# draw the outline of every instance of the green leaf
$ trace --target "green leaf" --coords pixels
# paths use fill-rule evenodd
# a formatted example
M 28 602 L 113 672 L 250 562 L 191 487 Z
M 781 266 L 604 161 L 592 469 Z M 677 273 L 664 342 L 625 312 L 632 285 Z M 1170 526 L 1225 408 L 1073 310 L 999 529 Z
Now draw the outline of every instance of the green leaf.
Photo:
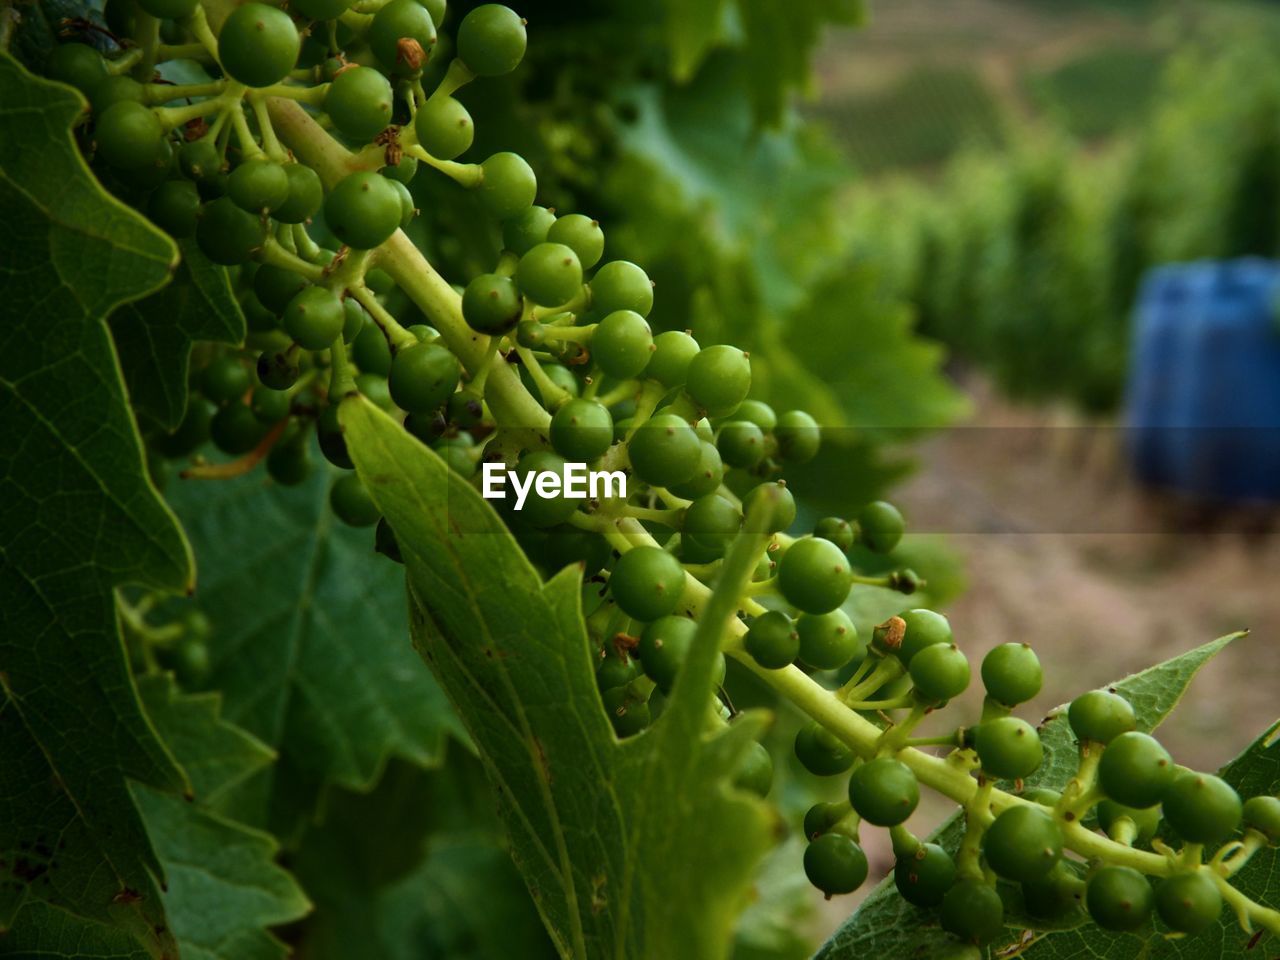
M 172 283 L 156 294 L 118 309 L 111 317 L 111 329 L 135 412 L 149 416 L 168 430 L 179 425 L 186 407 L 189 356 L 194 341 L 242 342 L 245 335 L 245 320 L 231 290 L 226 269 L 211 263 L 191 240 L 181 241 L 182 262 Z
M 128 407 L 105 317 L 117 305 L 148 294 L 167 282 L 176 257 L 171 241 L 101 190 L 82 160 L 69 133 L 85 102 L 71 89 L 32 77 L 7 54 L 0 51 L 0 253 L 0 300 L 6 312 L 0 335 L 0 542 L 5 544 L 0 571 L 0 767 L 5 775 L 0 791 L 0 928 L 15 925 L 10 943 L 53 943 L 74 935 L 101 946 L 124 941 L 99 926 L 115 922 L 153 955 L 173 951 L 155 881 L 161 870 L 127 787 L 126 778 L 174 791 L 186 790 L 185 779 L 141 710 L 116 625 L 114 587 L 139 582 L 170 590 L 185 590 L 192 576 L 189 549 L 176 522 L 146 479 L 142 448 Z M 57 909 L 20 910 L 43 901 Z
M 865 900 L 854 915 L 837 931 L 818 953 L 817 960 L 853 960 L 867 956 L 916 956 L 927 956 L 952 941 L 937 928 L 935 914 L 911 906 L 898 895 L 890 876 Z M 1114 683 L 1113 688 L 1132 702 L 1140 730 L 1153 731 L 1172 711 L 1198 671 L 1230 643 L 1244 634 L 1230 634 Z M 1063 708 L 1057 708 L 1038 729 L 1045 749 L 1045 763 L 1027 783 L 1061 789 L 1077 769 L 1078 751 Z M 962 833 L 962 821 L 958 812 L 948 819 L 929 839 L 955 851 Z M 1016 942 L 1020 935 L 1012 930 L 1018 923 L 1017 904 L 1006 900 L 1007 924 L 1010 928 L 1009 943 Z M 1061 955 L 1077 957 L 1093 956 L 1102 957 L 1137 956 L 1137 950 L 1131 953 L 1100 950 Z M 1128 944 L 1138 944 L 1136 938 L 1128 937 Z M 1089 937 L 1099 932 L 1090 925 Z
M 299 951 L 311 960 L 340 960 L 367 955 L 392 960 L 432 960 L 464 956 L 472 960 L 507 960 L 515 943 L 523 960 L 556 956 L 528 893 L 503 846 L 492 793 L 479 762 L 464 750 L 453 749 L 440 769 L 425 770 L 393 761 L 375 790 L 366 796 L 335 788 L 326 800 L 324 821 L 308 830 L 292 863 L 318 908 L 298 938 Z
M 671 58 L 671 74 L 678 84 L 686 82 L 693 76 L 718 37 L 721 19 L 725 6 L 725 0 L 668 0 L 666 5 L 665 32 Z
M 396 533 L 408 566 L 413 636 L 469 728 L 496 789 L 516 862 L 562 955 L 576 957 L 711 958 L 724 956 L 755 865 L 769 845 L 770 816 L 766 806 L 727 787 L 733 770 L 759 723 L 750 714 L 717 736 L 703 730 L 710 691 L 693 683 L 678 684 L 661 717 L 649 731 L 621 743 L 615 738 L 597 693 L 580 604 L 580 573 L 570 567 L 544 585 L 492 508 L 437 456 L 364 399 L 345 400 L 340 414 L 357 468 Z
M 368 790 L 390 756 L 400 756 L 426 766 L 437 761 L 446 735 L 460 730 L 440 690 L 409 645 L 401 568 L 374 552 L 372 530 L 355 530 L 338 523 L 328 506 L 328 488 L 336 473 L 315 454 L 313 475 L 297 488 L 282 488 L 259 472 L 229 481 L 188 480 L 171 486 L 167 495 L 188 531 L 200 562 L 201 578 L 194 600 L 213 626 L 207 643 L 213 667 L 207 685 L 223 692 L 225 716 L 279 753 L 279 762 L 240 788 L 233 808 L 239 820 L 271 829 L 287 841 L 299 833 L 327 783 Z

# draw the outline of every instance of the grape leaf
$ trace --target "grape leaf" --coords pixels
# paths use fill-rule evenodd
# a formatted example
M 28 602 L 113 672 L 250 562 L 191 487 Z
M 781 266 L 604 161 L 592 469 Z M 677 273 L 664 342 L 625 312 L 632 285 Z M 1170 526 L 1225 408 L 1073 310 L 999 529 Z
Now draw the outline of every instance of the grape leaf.
M 116 305 L 151 293 L 169 279 L 176 250 L 166 237 L 97 186 L 69 133 L 85 102 L 71 89 L 33 77 L 6 53 L 0 51 L 0 224 L 0 300 L 6 312 L 0 335 L 0 628 L 0 770 L 0 927 L 16 927 L 0 948 L 12 952 L 25 942 L 57 943 L 79 936 L 87 944 L 132 943 L 128 950 L 173 953 L 155 880 L 162 872 L 126 785 L 126 778 L 180 793 L 188 784 L 141 710 L 117 629 L 114 594 L 117 584 L 139 582 L 171 590 L 185 590 L 193 574 L 189 549 L 175 520 L 146 479 L 141 448 L 104 318 Z M 114 922 L 132 941 L 100 928 Z M 44 901 L 52 908 L 22 910 Z
M 326 782 L 363 790 L 374 784 L 388 756 L 401 756 L 427 766 L 437 760 L 446 734 L 460 730 L 439 688 L 410 648 L 400 569 L 373 551 L 373 532 L 341 526 L 328 507 L 328 488 L 336 472 L 320 460 L 308 481 L 296 488 L 282 488 L 260 473 L 229 481 L 190 480 L 173 485 L 166 493 L 187 529 L 200 563 L 201 579 L 194 601 L 213 624 L 208 644 L 213 666 L 208 683 L 223 692 L 225 716 L 279 752 L 279 762 L 237 790 L 236 819 L 268 828 L 287 840 L 297 836 Z
M 702 61 L 717 39 L 726 0 L 668 0 L 666 6 L 665 35 L 671 58 L 671 74 L 677 83 L 687 82 L 696 72 Z
M 287 954 L 284 945 L 265 931 L 267 927 L 295 920 L 306 914 L 310 904 L 294 879 L 274 862 L 279 846 L 273 837 L 220 816 L 211 806 L 227 791 L 273 761 L 274 755 L 267 746 L 220 717 L 220 698 L 215 694 L 182 695 L 168 675 L 150 675 L 139 680 L 139 688 L 155 725 L 191 779 L 195 802 L 134 785 L 133 790 L 168 880 L 162 899 L 183 960 L 280 960 Z
M 442 768 L 427 770 L 392 761 L 375 790 L 366 796 L 334 788 L 326 799 L 324 821 L 309 829 L 291 863 L 318 907 L 299 938 L 299 952 L 312 960 L 345 960 L 353 956 L 375 955 L 386 960 L 433 960 L 463 956 L 476 960 L 505 960 L 516 943 L 522 960 L 556 956 L 529 895 L 504 847 L 492 792 L 478 761 L 465 750 L 451 749 Z
M 245 321 L 232 292 L 225 268 L 212 264 L 191 240 L 180 242 L 182 261 L 172 283 L 148 298 L 122 307 L 112 315 L 110 323 L 133 407 L 139 413 L 150 417 L 169 430 L 177 427 L 186 408 L 189 356 L 194 341 L 242 342 L 245 335 Z
M 850 918 L 819 951 L 816 960 L 851 960 L 865 956 L 928 956 L 952 942 L 937 926 L 935 914 L 909 905 L 897 893 L 891 877 L 882 882 Z M 1198 670 L 1241 634 L 1230 634 L 1116 682 L 1113 688 L 1132 702 L 1140 730 L 1153 731 L 1175 707 Z M 1077 749 L 1062 707 L 1055 709 L 1038 728 L 1045 751 L 1045 763 L 1027 784 L 1061 788 L 1076 770 Z M 957 812 L 929 838 L 954 852 L 962 835 L 962 820 Z M 1010 931 L 1008 942 L 1017 942 L 1022 933 L 1012 931 L 1018 920 L 1017 902 L 1006 899 Z M 1137 940 L 1130 937 L 1125 945 L 1133 951 L 1083 953 L 1079 956 L 1114 957 L 1137 955 Z
M 456 705 L 496 787 L 514 858 L 562 955 L 571 957 L 708 958 L 724 956 L 755 865 L 768 847 L 769 808 L 729 788 L 728 781 L 760 719 L 749 714 L 717 737 L 704 732 L 710 685 L 698 685 L 691 658 L 661 717 L 648 732 L 618 743 L 599 701 L 580 605 L 580 572 L 570 567 L 544 585 L 490 506 L 444 462 L 367 401 L 352 397 L 339 411 L 357 468 L 396 534 L 407 563 L 414 639 Z M 705 668 L 709 680 L 712 664 L 708 650 Z

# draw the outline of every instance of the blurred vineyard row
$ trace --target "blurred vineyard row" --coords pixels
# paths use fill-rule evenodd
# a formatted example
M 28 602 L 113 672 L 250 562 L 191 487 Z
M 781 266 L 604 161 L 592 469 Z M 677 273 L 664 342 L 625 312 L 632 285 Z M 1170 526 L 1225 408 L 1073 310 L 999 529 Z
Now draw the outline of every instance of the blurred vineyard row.
M 943 340 L 957 355 L 982 367 L 1013 397 L 1034 401 L 1067 400 L 1090 414 L 1112 411 L 1123 396 L 1132 305 L 1141 277 L 1151 265 L 1204 258 L 1280 255 L 1280 67 L 1274 11 L 1260 7 L 1193 31 L 1174 19 L 1163 42 L 1121 52 L 1112 45 L 1086 51 L 1051 70 L 1026 69 L 1015 78 L 1019 91 L 1039 97 L 1043 108 L 1029 115 L 1004 104 L 974 76 L 968 84 L 937 65 L 909 70 L 893 91 L 913 88 L 917 109 L 927 100 L 940 118 L 936 124 L 906 125 L 907 142 L 880 142 L 902 167 L 940 151 L 951 155 L 945 164 L 903 175 L 871 177 L 853 192 L 850 215 L 856 251 L 880 271 L 891 291 L 914 306 L 922 333 Z M 892 114 L 903 106 L 892 97 L 878 100 L 878 127 L 893 129 Z M 851 137 L 853 112 L 832 126 Z M 964 149 L 958 149 L 957 126 L 967 131 Z

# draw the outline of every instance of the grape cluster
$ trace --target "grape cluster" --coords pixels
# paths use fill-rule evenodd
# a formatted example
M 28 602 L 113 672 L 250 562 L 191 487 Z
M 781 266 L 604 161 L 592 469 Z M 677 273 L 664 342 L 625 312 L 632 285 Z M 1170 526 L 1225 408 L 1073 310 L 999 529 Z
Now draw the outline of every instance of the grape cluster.
M 795 736 L 797 760 L 817 777 L 847 776 L 847 801 L 816 804 L 804 817 L 806 875 L 827 896 L 855 891 L 869 876 L 858 833 L 866 824 L 890 829 L 897 858 L 895 885 L 907 902 L 939 911 L 941 926 L 966 942 L 987 943 L 1003 929 L 1002 884 L 1017 885 L 1029 914 L 1058 920 L 1083 906 L 1106 929 L 1135 930 L 1155 912 L 1171 930 L 1191 934 L 1217 919 L 1227 878 L 1260 846 L 1280 840 L 1280 799 L 1242 799 L 1219 778 L 1177 767 L 1118 694 L 1099 690 L 1075 700 L 1067 715 L 1080 744 L 1080 770 L 1064 791 L 996 792 L 994 783 L 1033 777 L 1045 756 L 1037 729 L 1011 713 L 1041 690 L 1041 664 L 1027 644 L 997 646 L 980 664 L 986 698 L 981 722 L 942 738 L 911 739 L 915 725 L 967 689 L 972 670 L 944 615 L 920 607 L 891 618 L 864 638 L 843 609 L 854 586 L 872 585 L 912 595 L 922 583 L 910 569 L 870 577 L 856 571 L 855 557 L 893 552 L 905 532 L 901 513 L 882 501 L 793 537 L 797 505 L 780 474 L 819 455 L 822 431 L 812 416 L 752 399 L 752 358 L 732 344 L 700 344 L 688 330 L 652 331 L 653 283 L 638 264 L 605 257 L 606 237 L 594 219 L 537 205 L 538 179 L 523 157 L 504 151 L 470 163 L 474 126 L 456 94 L 466 82 L 515 70 L 526 49 L 525 21 L 504 5 L 483 4 L 457 22 L 453 59 L 428 92 L 428 70 L 447 12 L 444 0 L 294 0 L 287 10 L 254 2 L 224 9 L 212 0 L 107 0 L 105 34 L 119 40 L 107 56 L 86 42 L 67 42 L 53 51 L 47 73 L 82 90 L 91 105 L 80 139 L 104 182 L 176 238 L 187 238 L 231 275 L 250 330 L 244 349 L 200 348 L 187 415 L 175 431 L 149 438 L 157 477 L 170 461 L 187 461 L 187 476 L 232 477 L 264 463 L 275 483 L 297 485 L 313 470 L 313 443 L 337 472 L 329 502 L 341 522 L 375 529 L 377 550 L 399 561 L 400 547 L 350 460 L 336 408 L 357 393 L 389 412 L 464 480 L 479 485 L 479 464 L 499 460 L 518 476 L 562 474 L 576 462 L 629 476 L 627 493 L 581 501 L 537 485 L 518 511 L 508 500 L 499 510 L 530 560 L 548 572 L 580 564 L 601 702 L 618 737 L 636 736 L 657 719 L 698 636 L 698 612 L 738 543 L 760 544 L 724 648 L 769 680 L 810 685 L 877 735 L 869 744 L 826 713 Z M 417 214 L 413 181 L 447 176 L 468 190 L 502 253 L 452 291 L 426 265 L 404 270 L 405 228 Z M 964 804 L 967 831 L 958 852 L 913 837 L 904 825 L 919 803 L 923 745 L 951 744 L 949 794 Z M 757 742 L 739 765 L 735 785 L 763 796 L 772 788 L 771 755 Z M 156 64 L 177 57 L 202 61 L 211 80 L 182 86 L 158 81 Z M 1112 842 L 1088 867 L 1065 856 L 1091 818 Z M 732 722 L 721 651 L 713 673 L 714 724 Z M 197 453 L 208 441 L 233 461 L 205 464 Z M 841 676 L 833 697 L 817 683 Z

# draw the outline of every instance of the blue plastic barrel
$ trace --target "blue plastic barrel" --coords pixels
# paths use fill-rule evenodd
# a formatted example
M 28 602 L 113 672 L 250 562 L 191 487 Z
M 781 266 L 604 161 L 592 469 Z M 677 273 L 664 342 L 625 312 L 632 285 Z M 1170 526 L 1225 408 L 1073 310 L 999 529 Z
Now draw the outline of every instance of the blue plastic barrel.
M 1137 477 L 1149 485 L 1212 500 L 1280 500 L 1280 321 L 1275 310 L 1280 300 L 1280 263 L 1252 258 L 1220 263 L 1208 262 L 1163 266 L 1150 272 L 1142 285 L 1134 317 L 1135 327 L 1127 403 L 1130 450 Z

